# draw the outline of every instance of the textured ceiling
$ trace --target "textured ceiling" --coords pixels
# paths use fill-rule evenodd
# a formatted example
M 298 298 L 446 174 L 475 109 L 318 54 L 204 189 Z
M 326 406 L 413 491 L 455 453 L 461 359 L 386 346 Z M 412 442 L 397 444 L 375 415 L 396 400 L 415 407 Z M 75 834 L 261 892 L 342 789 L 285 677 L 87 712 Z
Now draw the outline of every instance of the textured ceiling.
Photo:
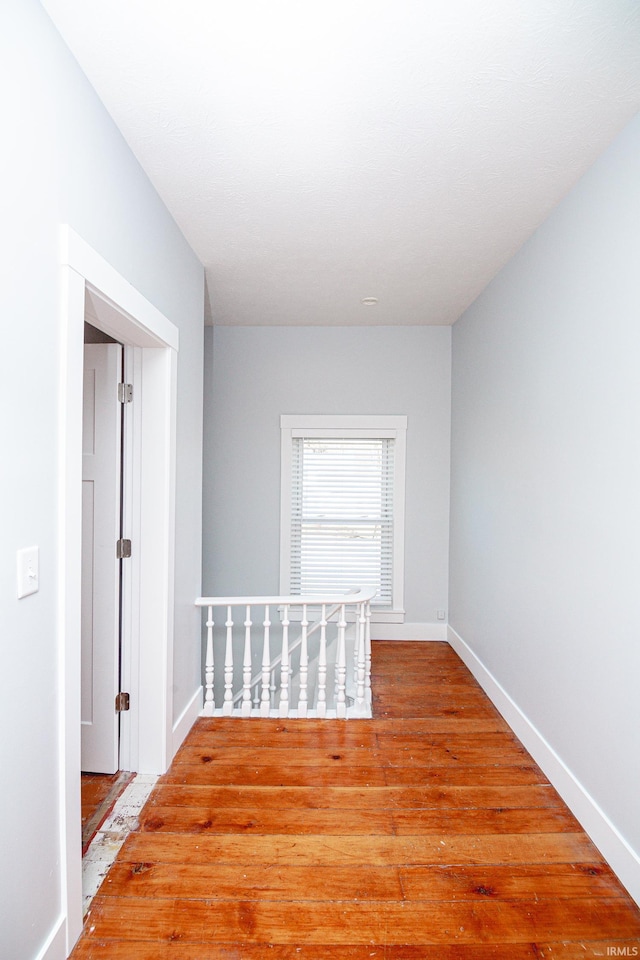
M 445 324 L 454 322 L 640 107 L 640 4 L 635 0 L 326 0 L 316 5 L 287 0 L 41 0 L 206 269 L 210 320 L 223 324 Z M 377 306 L 362 305 L 363 297 L 378 297 Z

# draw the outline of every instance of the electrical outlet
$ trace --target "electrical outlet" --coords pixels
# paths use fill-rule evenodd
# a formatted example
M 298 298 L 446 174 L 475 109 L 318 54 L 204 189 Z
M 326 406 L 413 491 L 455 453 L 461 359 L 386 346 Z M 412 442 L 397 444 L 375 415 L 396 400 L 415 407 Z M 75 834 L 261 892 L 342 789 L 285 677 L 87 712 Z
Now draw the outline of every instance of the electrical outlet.
M 18 599 L 31 595 L 39 590 L 39 548 L 36 546 L 28 548 L 24 548 L 17 551 L 17 577 Z
M 437 611 L 437 619 L 440 621 L 444 621 L 446 618 L 446 611 L 441 609 Z

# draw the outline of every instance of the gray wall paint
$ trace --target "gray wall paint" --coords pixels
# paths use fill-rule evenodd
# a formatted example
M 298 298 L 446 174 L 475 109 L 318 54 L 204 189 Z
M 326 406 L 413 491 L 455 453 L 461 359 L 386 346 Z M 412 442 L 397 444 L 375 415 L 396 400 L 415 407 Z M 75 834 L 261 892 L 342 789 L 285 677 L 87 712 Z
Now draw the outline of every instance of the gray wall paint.
M 1 843 L 4 868 L 0 882 L 0 956 L 21 959 L 36 956 L 62 910 L 59 864 L 57 648 L 56 628 L 57 470 L 60 316 L 60 224 L 67 223 L 177 325 L 180 331 L 177 428 L 178 459 L 177 496 L 175 712 L 177 716 L 200 683 L 199 619 L 192 604 L 200 589 L 201 399 L 203 285 L 202 269 L 40 5 L 34 0 L 5 0 L 0 11 L 0 81 L 3 91 L 2 258 L 0 291 L 3 343 L 3 390 L 9 401 L 2 418 L 2 462 L 0 468 L 0 615 L 2 646 L 1 690 L 3 787 L 0 793 Z M 40 547 L 40 592 L 19 602 L 16 598 L 16 549 L 34 544 Z
M 450 622 L 640 856 L 640 763 L 638 754 L 640 651 L 640 352 L 638 251 L 640 247 L 640 121 L 635 120 L 453 328 L 453 370 Z
M 408 414 L 405 570 L 405 602 L 407 622 L 434 622 L 437 608 L 447 608 L 447 568 L 450 405 L 450 327 L 266 328 L 208 328 L 205 424 L 204 590 L 213 594 L 275 594 L 279 588 L 280 414 Z

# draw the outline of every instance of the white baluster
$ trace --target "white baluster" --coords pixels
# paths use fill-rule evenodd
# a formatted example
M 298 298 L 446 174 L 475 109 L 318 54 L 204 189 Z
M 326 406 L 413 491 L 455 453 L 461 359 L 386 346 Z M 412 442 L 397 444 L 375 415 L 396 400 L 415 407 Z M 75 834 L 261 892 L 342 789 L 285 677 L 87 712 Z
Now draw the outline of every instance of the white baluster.
M 213 615 L 213 606 L 207 606 L 208 615 L 206 623 L 207 631 L 206 653 L 205 664 L 205 694 L 204 711 L 206 716 L 212 716 L 215 708 L 214 695 L 214 658 L 213 635 L 214 622 Z
M 269 619 L 269 606 L 265 604 L 265 618 L 263 624 L 263 646 L 262 669 L 262 686 L 260 710 L 261 716 L 268 717 L 270 712 L 270 683 L 271 679 L 270 658 L 269 633 L 271 623 Z
M 244 625 L 245 629 L 245 636 L 243 666 L 243 685 L 242 706 L 241 711 L 243 717 L 250 717 L 252 708 L 251 697 L 252 664 L 251 649 L 251 609 L 250 605 L 246 605 L 246 613 Z
M 300 667 L 299 673 L 300 677 L 300 685 L 298 709 L 298 718 L 307 718 L 308 702 L 308 629 L 307 606 L 305 603 L 302 608 Z
M 290 676 L 289 653 L 289 606 L 285 604 L 283 610 L 282 628 L 283 626 L 281 661 L 281 688 L 279 710 L 279 715 L 282 719 L 288 717 L 289 709 L 289 682 Z
M 366 657 L 365 680 L 367 690 L 371 690 L 371 606 L 369 601 L 367 601 L 366 606 L 365 653 Z
M 366 626 L 365 603 L 359 603 L 357 610 L 357 632 L 356 655 L 356 696 L 358 705 L 363 706 L 365 697 L 366 663 Z
M 320 642 L 318 664 L 318 677 L 317 710 L 316 708 L 317 717 L 322 718 L 326 717 L 326 688 L 327 666 L 327 654 L 326 631 L 327 626 L 326 611 L 326 604 L 322 604 L 320 627 Z
M 232 609 L 230 605 L 227 607 L 226 634 L 225 667 L 224 675 L 225 677 L 225 686 L 223 708 L 223 715 L 231 715 L 233 711 L 233 628 Z
M 345 609 L 345 605 L 341 603 L 338 625 L 338 642 L 337 665 L 336 690 L 336 714 L 338 718 L 346 718 L 346 657 L 345 634 L 346 624 Z

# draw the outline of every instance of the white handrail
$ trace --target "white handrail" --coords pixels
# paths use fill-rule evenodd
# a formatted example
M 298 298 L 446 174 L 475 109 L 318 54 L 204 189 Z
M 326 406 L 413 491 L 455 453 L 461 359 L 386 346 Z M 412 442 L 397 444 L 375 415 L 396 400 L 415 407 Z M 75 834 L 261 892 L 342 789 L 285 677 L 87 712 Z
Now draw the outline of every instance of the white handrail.
M 224 715 L 297 717 L 335 715 L 345 719 L 349 714 L 349 705 L 354 704 L 357 715 L 364 716 L 370 700 L 370 605 L 376 591 L 369 588 L 359 588 L 345 594 L 317 596 L 271 596 L 199 597 L 195 605 L 207 609 L 204 714 L 210 716 L 217 712 Z M 226 618 L 217 620 L 219 627 L 226 627 L 226 641 L 216 657 L 222 656 L 224 680 L 221 706 L 216 709 L 214 690 L 214 612 L 215 608 L 225 608 Z M 234 690 L 234 664 L 233 607 L 244 607 L 244 641 L 242 661 L 242 684 Z M 252 677 L 251 606 L 264 608 L 262 647 L 256 654 L 262 658 L 260 671 Z M 328 627 L 332 624 L 332 632 L 337 628 L 337 659 L 330 664 L 335 682 L 335 704 L 331 708 L 327 680 Z M 273 659 L 270 612 L 272 606 L 280 608 L 281 650 Z M 310 662 L 317 662 L 314 704 L 309 698 L 314 686 L 310 678 L 309 641 L 319 629 L 320 638 Z M 298 706 L 293 702 L 295 689 L 292 685 L 292 655 L 300 648 Z M 291 608 L 301 608 L 301 634 L 294 642 L 290 638 Z M 352 608 L 356 624 L 348 631 L 347 608 Z M 318 609 L 318 619 L 310 625 L 308 617 L 309 608 Z M 353 664 L 353 688 L 347 686 L 350 680 L 348 664 Z M 353 657 L 347 658 L 347 643 L 353 644 Z M 277 678 L 280 682 L 279 703 L 275 695 Z M 255 687 L 256 695 L 252 702 L 251 692 Z M 223 679 L 218 670 L 218 685 Z M 234 645 L 239 649 L 239 637 Z M 338 613 L 338 621 L 331 620 Z
M 318 607 L 324 604 L 341 606 L 344 602 L 349 605 L 364 602 L 371 602 L 376 594 L 376 590 L 369 588 L 360 588 L 341 594 L 325 594 L 314 596 L 293 595 L 289 596 L 276 595 L 272 596 L 201 597 L 195 600 L 195 605 L 200 607 L 253 605 L 298 606 Z

